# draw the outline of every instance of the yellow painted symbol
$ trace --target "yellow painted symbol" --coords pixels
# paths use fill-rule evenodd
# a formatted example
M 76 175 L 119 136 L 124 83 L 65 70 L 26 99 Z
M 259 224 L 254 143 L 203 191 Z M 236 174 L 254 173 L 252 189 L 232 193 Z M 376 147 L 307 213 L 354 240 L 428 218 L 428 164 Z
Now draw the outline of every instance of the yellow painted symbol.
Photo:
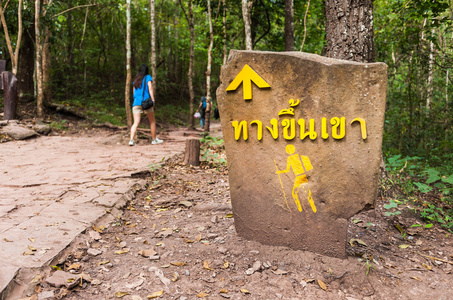
M 286 152 L 290 155 L 287 159 L 287 166 L 285 170 L 278 170 L 277 164 L 276 167 L 277 171 L 276 172 L 279 178 L 284 195 L 286 201 L 287 201 L 285 193 L 281 179 L 279 174 L 285 173 L 289 173 L 291 168 L 295 175 L 295 179 L 294 184 L 292 190 L 292 195 L 300 213 L 302 210 L 302 206 L 299 199 L 298 194 L 301 187 L 305 190 L 304 186 L 309 182 L 305 173 L 313 169 L 310 159 L 306 156 L 299 156 L 299 154 L 295 154 L 295 147 L 292 145 L 286 145 Z M 313 212 L 316 213 L 317 209 L 314 203 L 311 191 L 312 190 L 308 189 L 307 199 L 311 207 Z
M 252 100 L 252 86 L 251 82 L 253 81 L 259 88 L 270 88 L 270 85 L 255 72 L 251 67 L 246 64 L 227 88 L 226 91 L 234 91 L 239 87 L 242 82 L 243 86 L 243 100 Z

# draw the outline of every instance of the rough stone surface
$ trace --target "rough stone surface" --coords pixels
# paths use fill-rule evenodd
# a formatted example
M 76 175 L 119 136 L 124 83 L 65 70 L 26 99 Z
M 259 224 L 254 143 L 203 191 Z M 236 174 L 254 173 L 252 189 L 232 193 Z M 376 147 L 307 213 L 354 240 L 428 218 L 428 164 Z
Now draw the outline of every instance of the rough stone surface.
M 36 124 L 33 128 L 37 133 L 45 135 L 49 134 L 51 131 L 51 127 L 47 125 L 43 124 Z
M 16 140 L 22 140 L 33 137 L 37 136 L 37 134 L 35 131 L 25 128 L 18 126 L 6 126 L 2 129 L 7 135 Z
M 229 179 L 236 230 L 240 236 L 267 244 L 287 246 L 294 249 L 307 250 L 335 257 L 346 257 L 347 220 L 361 210 L 373 207 L 376 197 L 382 138 L 387 80 L 387 66 L 382 63 L 367 64 L 330 59 L 311 54 L 291 52 L 281 53 L 246 51 L 231 51 L 228 62 L 222 69 L 220 86 L 217 91 L 217 95 L 229 168 Z M 243 82 L 235 89 L 225 91 L 245 66 L 250 66 L 271 88 L 259 88 L 255 83 L 251 84 L 252 100 L 243 100 L 248 88 Z M 315 133 L 302 139 L 302 119 L 305 123 L 305 133 L 309 132 L 309 122 L 313 119 Z M 341 126 L 337 129 L 330 123 L 345 117 L 345 136 L 341 136 Z M 235 132 L 234 123 L 247 122 L 248 138 L 244 138 L 244 130 Z M 350 123 L 356 118 L 362 118 L 366 123 L 367 136 L 364 140 L 360 121 Z M 299 162 L 299 167 L 290 167 L 288 156 Z M 292 196 L 293 185 L 300 202 L 300 207 Z M 262 121 L 262 139 L 258 134 L 260 126 L 251 121 Z M 271 135 L 275 121 L 276 137 Z M 325 131 L 321 123 L 324 117 L 326 121 Z M 288 171 L 277 174 L 277 169 Z M 313 203 L 308 201 L 311 192 Z

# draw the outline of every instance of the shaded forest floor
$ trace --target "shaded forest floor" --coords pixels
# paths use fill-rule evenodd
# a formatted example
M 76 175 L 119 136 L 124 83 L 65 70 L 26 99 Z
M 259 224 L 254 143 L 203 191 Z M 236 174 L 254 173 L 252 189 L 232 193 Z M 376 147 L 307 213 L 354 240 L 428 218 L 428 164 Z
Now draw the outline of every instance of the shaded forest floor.
M 54 287 L 45 282 L 36 287 L 41 293 L 50 292 L 59 298 L 72 299 L 149 299 L 154 298 L 173 299 L 350 299 L 448 299 L 451 295 L 453 246 L 451 238 L 444 230 L 434 227 L 427 229 L 410 225 L 422 222 L 408 210 L 404 210 L 400 216 L 384 217 L 383 199 L 378 199 L 376 210 L 365 212 L 355 216 L 350 220 L 347 246 L 348 258 L 343 260 L 302 251 L 296 251 L 283 247 L 268 246 L 239 238 L 235 231 L 230 202 L 227 171 L 223 165 L 204 162 L 200 167 L 189 167 L 182 164 L 182 157 L 174 157 L 162 167 L 155 170 L 148 179 L 149 185 L 148 189 L 137 194 L 135 199 L 128 203 L 122 215 L 112 222 L 94 227 L 78 238 L 61 258 L 56 267 L 71 273 L 82 275 L 83 279 L 72 289 Z M 214 150 L 223 156 L 223 150 L 217 146 Z
M 204 160 L 200 167 L 184 166 L 180 156 L 171 158 L 161 167 L 153 168 L 146 190 L 138 192 L 115 220 L 94 226 L 76 239 L 42 276 L 33 280 L 34 292 L 28 299 L 150 299 L 154 298 L 169 299 L 341 299 L 450 299 L 453 265 L 453 243 L 450 234 L 436 225 L 430 228 L 411 226 L 415 224 L 424 224 L 410 209 L 400 206 L 401 214 L 387 217 L 383 205 L 389 203 L 388 199 L 378 198 L 375 210 L 363 212 L 350 219 L 348 232 L 347 259 L 338 259 L 283 247 L 267 246 L 240 238 L 235 231 L 228 184 L 228 172 L 223 163 Z M 85 128 L 81 122 L 66 122 L 73 132 Z M 55 269 L 59 269 L 71 278 L 58 282 Z M 210 151 L 224 157 L 223 147 L 211 146 Z

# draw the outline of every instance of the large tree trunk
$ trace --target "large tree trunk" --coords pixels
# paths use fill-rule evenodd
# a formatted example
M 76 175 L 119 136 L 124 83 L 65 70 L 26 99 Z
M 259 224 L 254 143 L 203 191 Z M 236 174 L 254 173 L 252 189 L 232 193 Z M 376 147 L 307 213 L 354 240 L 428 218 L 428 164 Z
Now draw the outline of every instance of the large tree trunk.
M 223 35 L 223 65 L 225 65 L 227 61 L 227 50 L 226 41 L 227 37 L 226 20 L 226 5 L 225 0 L 223 0 Z
M 156 70 L 156 39 L 155 18 L 155 0 L 151 0 L 150 4 L 151 6 L 151 13 L 150 11 L 151 17 L 151 65 L 153 81 L 152 82 L 154 95 L 157 95 L 157 86 L 156 75 L 157 77 Z
M 45 38 L 43 42 L 42 55 L 42 74 L 43 82 L 44 104 L 46 104 L 52 103 L 52 97 L 51 74 L 51 60 L 50 45 L 50 41 L 51 32 L 47 24 L 44 29 L 45 31 Z M 43 2 L 44 5 L 49 5 L 51 1 L 45 0 Z M 47 6 L 43 15 L 45 16 L 47 13 Z
M 32 37 L 34 30 L 34 24 L 31 24 L 24 32 L 22 46 L 19 54 L 20 56 L 18 64 L 18 71 L 17 75 L 18 81 L 18 94 L 20 102 L 29 102 L 34 100 L 34 81 L 35 59 L 34 60 L 35 52 L 35 47 L 34 42 Z
M 285 51 L 293 51 L 294 49 L 294 5 L 293 0 L 285 0 L 285 33 L 284 31 L 285 39 Z
M 36 76 L 37 98 L 37 117 L 41 119 L 44 117 L 44 100 L 43 85 L 42 62 L 42 45 L 40 28 L 41 10 L 41 0 L 35 0 L 35 35 L 36 53 L 35 57 L 36 63 Z
M 127 19 L 126 28 L 126 74 L 125 97 L 125 105 L 127 120 L 128 129 L 130 129 L 132 125 L 131 106 L 130 102 L 131 92 L 131 0 L 127 0 L 127 6 L 126 15 Z
M 251 27 L 251 11 L 253 3 L 252 0 L 242 0 L 242 12 L 244 25 L 245 37 L 246 50 L 253 50 L 252 36 Z
M 211 96 L 211 79 L 212 57 L 212 51 L 214 40 L 212 21 L 211 8 L 211 4 L 210 0 L 207 0 L 208 14 L 208 19 L 210 35 L 210 41 L 208 49 L 208 59 L 207 63 L 206 80 L 206 96 L 209 102 L 210 102 Z M 205 116 L 206 121 L 204 131 L 209 133 L 210 129 L 210 110 L 206 109 Z
M 326 53 L 328 57 L 346 60 L 362 62 L 374 62 L 375 58 L 375 53 L 373 37 L 373 0 L 326 0 L 325 3 L 327 51 Z
M 190 123 L 192 128 L 196 127 L 195 126 L 195 121 L 193 116 L 194 114 L 194 100 L 193 77 L 194 55 L 195 30 L 194 27 L 194 20 L 192 4 L 192 0 L 189 0 L 188 3 L 189 16 L 190 40 L 190 55 L 188 75 L 189 92 L 190 98 Z
M 3 25 L 7 47 L 8 49 L 12 64 L 12 72 L 15 76 L 17 74 L 18 66 L 19 52 L 20 48 L 23 29 L 22 28 L 22 0 L 19 0 L 18 7 L 18 32 L 16 44 L 15 51 L 13 51 L 12 43 L 10 39 L 8 30 L 5 18 L 1 1 L 0 2 L 0 14 L 1 24 Z

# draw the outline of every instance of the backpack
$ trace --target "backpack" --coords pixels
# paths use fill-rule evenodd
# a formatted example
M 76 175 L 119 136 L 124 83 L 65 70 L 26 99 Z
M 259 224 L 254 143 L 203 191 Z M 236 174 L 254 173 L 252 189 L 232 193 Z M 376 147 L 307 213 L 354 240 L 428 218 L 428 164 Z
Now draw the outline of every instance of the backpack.
M 202 108 L 203 110 L 206 109 L 207 106 L 206 97 L 202 97 Z

